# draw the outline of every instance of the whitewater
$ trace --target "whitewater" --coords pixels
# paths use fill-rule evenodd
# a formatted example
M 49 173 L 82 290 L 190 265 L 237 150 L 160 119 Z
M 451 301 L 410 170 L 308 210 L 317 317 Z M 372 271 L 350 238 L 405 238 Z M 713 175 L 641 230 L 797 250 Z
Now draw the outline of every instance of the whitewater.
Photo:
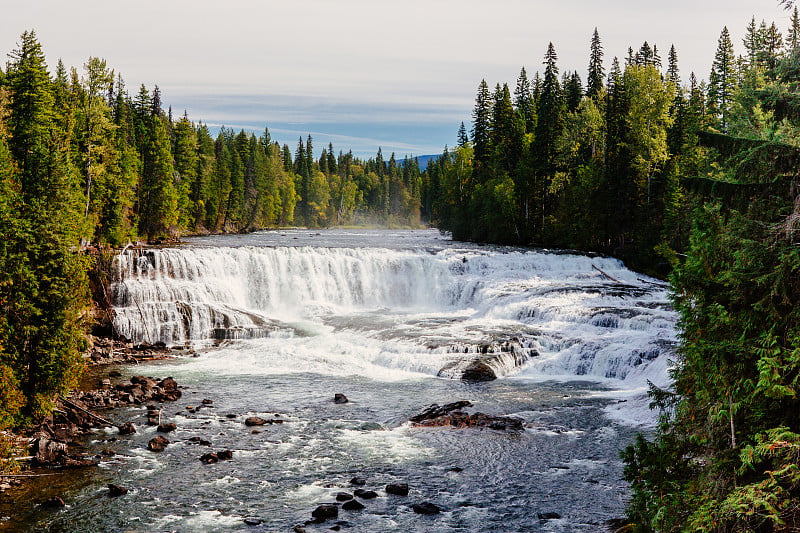
M 180 247 L 127 250 L 115 258 L 111 285 L 116 330 L 133 341 L 194 348 L 198 355 L 149 365 L 147 375 L 172 376 L 189 389 L 168 415 L 179 427 L 176 437 L 205 433 L 234 450 L 235 461 L 212 468 L 199 464 L 190 447 L 178 443 L 169 454 L 154 455 L 142 449 L 153 430 L 144 428 L 131 443 L 118 443 L 119 454 L 102 465 L 106 476 L 135 487 L 130 498 L 91 504 L 98 485 L 90 481 L 80 494 L 104 527 L 140 531 L 230 531 L 244 529 L 243 518 L 258 516 L 267 531 L 286 530 L 305 522 L 315 505 L 328 502 L 355 476 L 366 477 L 377 489 L 389 482 L 407 482 L 412 490 L 406 501 L 384 494 L 361 512 L 341 516 L 351 531 L 597 531 L 606 520 L 622 516 L 627 493 L 617 452 L 639 431 L 648 431 L 657 415 L 647 409 L 646 387 L 669 385 L 668 371 L 676 343 L 676 320 L 666 283 L 629 270 L 617 259 L 574 252 L 487 246 L 454 242 L 435 231 L 283 230 L 247 235 L 195 238 Z M 526 425 L 521 435 L 473 429 L 412 428 L 406 421 L 429 404 L 468 399 L 482 412 L 522 417 Z M 242 417 L 280 412 L 288 422 L 258 435 L 241 431 Z M 86 523 L 69 512 L 36 523 L 36 527 L 78 532 Z M 445 511 L 435 517 L 416 516 L 408 506 L 420 499 L 437 502 Z M 191 414 L 184 407 L 212 397 L 215 409 Z M 345 393 L 352 401 L 342 407 L 331 402 L 335 392 Z M 94 444 L 107 447 L 111 435 L 97 434 Z M 120 419 L 143 415 L 132 409 L 119 413 Z M 305 526 L 308 531 L 323 531 L 332 524 Z M 556 513 L 558 519 L 539 519 L 541 513 Z M 183 481 L 178 487 L 163 476 Z

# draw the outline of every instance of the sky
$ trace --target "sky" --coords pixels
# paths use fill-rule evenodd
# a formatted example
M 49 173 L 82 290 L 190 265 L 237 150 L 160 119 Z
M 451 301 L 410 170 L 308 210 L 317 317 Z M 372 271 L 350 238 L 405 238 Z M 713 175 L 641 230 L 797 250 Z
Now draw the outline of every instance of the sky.
M 785 34 L 790 14 L 772 0 L 676 0 L 652 2 L 637 0 L 403 0 L 138 0 L 134 2 L 115 0 L 0 0 L 0 56 L 16 48 L 22 31 L 35 29 L 52 71 L 59 58 L 80 70 L 90 56 L 101 57 L 121 75 L 133 95 L 142 83 L 151 89 L 158 84 L 165 106 L 171 105 L 176 116 L 186 111 L 192 120 L 260 133 L 268 126 L 273 139 L 295 148 L 298 138 L 311 134 L 317 154 L 328 143 L 361 156 L 395 152 L 398 157 L 441 153 L 445 145 L 454 146 L 460 121 L 468 126 L 479 81 L 508 83 L 512 90 L 522 65 L 530 75 L 539 70 L 549 41 L 557 48 L 559 70 L 577 70 L 585 81 L 591 33 L 597 26 L 603 45 L 607 70 L 614 56 L 625 57 L 629 46 L 638 49 L 644 41 L 657 45 L 663 60 L 674 43 L 684 81 L 693 70 L 701 80 L 707 78 L 721 29 L 728 26 L 737 54 L 743 54 L 742 37 L 750 19 L 774 21 Z

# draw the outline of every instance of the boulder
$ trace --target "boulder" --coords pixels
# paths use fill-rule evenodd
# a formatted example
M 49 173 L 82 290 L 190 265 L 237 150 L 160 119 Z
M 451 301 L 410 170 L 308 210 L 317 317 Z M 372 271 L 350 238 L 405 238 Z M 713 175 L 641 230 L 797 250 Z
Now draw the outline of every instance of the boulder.
M 554 512 L 546 512 L 542 513 L 538 513 L 537 516 L 540 520 L 556 520 L 561 518 L 559 514 Z
M 342 502 L 350 500 L 352 500 L 354 496 L 352 494 L 345 492 L 338 492 L 336 496 L 336 500 Z
M 313 518 L 322 521 L 333 518 L 336 518 L 338 515 L 338 507 L 333 504 L 323 504 L 319 506 L 311 513 Z
M 497 377 L 494 371 L 486 362 L 478 360 L 470 364 L 463 372 L 461 377 L 462 381 L 469 382 L 486 382 L 496 380 Z
M 108 484 L 109 496 L 114 497 L 122 496 L 128 493 L 130 489 L 114 484 Z
M 336 393 L 334 396 L 334 403 L 339 404 L 344 404 L 349 402 L 348 398 L 343 394 L 341 393 Z
M 63 499 L 57 496 L 53 496 L 41 503 L 42 507 L 51 509 L 62 508 L 66 506 L 66 504 Z
M 252 518 L 248 517 L 243 519 L 243 521 L 246 525 L 251 526 L 256 526 L 262 524 L 262 520 L 256 518 Z
M 204 463 L 205 464 L 210 464 L 217 463 L 219 459 L 218 455 L 215 453 L 206 453 L 200 457 L 200 461 Z
M 353 499 L 347 501 L 342 504 L 342 509 L 349 511 L 355 511 L 364 509 L 366 507 L 358 501 Z
M 415 513 L 425 515 L 430 515 L 437 514 L 442 511 L 438 506 L 432 503 L 428 502 L 423 502 L 421 503 L 412 505 L 412 509 Z
M 67 444 L 65 443 L 51 440 L 45 437 L 41 437 L 34 440 L 32 452 L 36 464 L 44 466 L 60 464 L 64 462 L 67 456 Z
M 158 432 L 164 433 L 168 433 L 176 430 L 177 428 L 176 424 L 174 423 L 168 423 L 164 424 L 160 424 L 157 429 Z
M 350 480 L 350 484 L 356 486 L 362 486 L 366 485 L 366 480 L 363 478 L 359 477 L 355 477 Z
M 219 460 L 229 460 L 233 458 L 233 451 L 231 450 L 226 450 L 222 451 L 216 452 L 216 454 Z
M 127 435 L 136 433 L 136 430 L 134 426 L 131 422 L 128 422 L 119 426 L 118 425 L 119 434 L 122 435 Z
M 407 496 L 409 493 L 409 488 L 407 483 L 398 483 L 394 484 L 388 484 L 384 490 L 389 494 L 401 496 Z
M 253 416 L 252 417 L 248 417 L 245 421 L 245 425 L 248 426 L 260 426 L 265 424 L 268 422 L 264 419 L 259 417 Z
M 170 442 L 169 440 L 164 437 L 159 435 L 149 441 L 148 446 L 148 450 L 155 452 L 159 452 L 163 451 Z
M 375 491 L 370 490 L 356 489 L 354 491 L 354 495 L 360 498 L 365 499 L 373 499 L 379 496 Z
M 473 404 L 468 401 L 458 401 L 440 406 L 437 404 L 433 404 L 424 410 L 419 414 L 414 416 L 409 419 L 411 422 L 418 423 L 427 420 L 438 418 L 446 415 L 453 411 L 459 410 L 465 407 L 469 407 Z

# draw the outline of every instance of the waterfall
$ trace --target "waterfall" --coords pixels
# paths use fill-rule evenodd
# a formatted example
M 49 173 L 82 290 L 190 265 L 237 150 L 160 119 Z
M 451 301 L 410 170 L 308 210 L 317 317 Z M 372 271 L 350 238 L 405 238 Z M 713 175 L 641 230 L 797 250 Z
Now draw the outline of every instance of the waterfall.
M 247 247 L 192 247 L 148 250 L 141 254 L 132 249 L 116 257 L 113 289 L 116 330 L 135 342 L 195 343 L 213 340 L 314 335 L 296 324 L 314 322 L 333 330 L 355 332 L 379 346 L 376 360 L 445 377 L 457 377 L 478 360 L 497 376 L 517 373 L 521 367 L 542 376 L 576 376 L 620 380 L 645 377 L 651 361 L 670 355 L 675 343 L 675 313 L 670 309 L 666 285 L 627 270 L 619 260 L 574 254 L 477 248 L 408 249 L 289 246 Z M 611 275 L 617 282 L 602 275 L 597 269 Z

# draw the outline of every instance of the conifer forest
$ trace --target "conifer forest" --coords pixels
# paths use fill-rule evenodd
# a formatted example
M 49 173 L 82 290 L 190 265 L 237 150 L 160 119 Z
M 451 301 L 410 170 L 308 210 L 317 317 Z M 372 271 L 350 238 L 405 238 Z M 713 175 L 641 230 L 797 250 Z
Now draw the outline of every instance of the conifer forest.
M 259 133 L 210 126 L 163 101 L 159 86 L 130 88 L 108 60 L 90 56 L 82 66 L 48 65 L 36 32 L 25 30 L 0 73 L 0 430 L 23 430 L 51 412 L 58 397 L 77 387 L 86 367 L 82 357 L 93 317 L 91 275 L 101 257 L 86 250 L 120 250 L 130 243 L 171 244 L 189 235 L 239 234 L 284 227 L 324 228 L 339 227 L 437 228 L 458 241 L 536 248 L 578 250 L 619 258 L 630 268 L 670 283 L 672 305 L 678 314 L 679 340 L 667 388 L 651 384 L 649 398 L 659 424 L 620 452 L 630 493 L 620 531 L 787 532 L 800 530 L 800 18 L 797 7 L 788 4 L 789 28 L 751 18 L 742 43 L 733 42 L 727 27 L 720 30 L 710 73 L 682 71 L 678 45 L 643 42 L 624 51 L 604 49 L 601 27 L 586 37 L 587 62 L 564 70 L 552 43 L 512 80 L 478 80 L 472 115 L 453 127 L 456 142 L 422 168 L 415 157 L 378 151 L 373 158 L 357 158 L 346 146 L 318 146 L 309 134 L 292 146 L 274 141 L 267 126 Z M 0 455 L 13 449 L 0 443 Z

